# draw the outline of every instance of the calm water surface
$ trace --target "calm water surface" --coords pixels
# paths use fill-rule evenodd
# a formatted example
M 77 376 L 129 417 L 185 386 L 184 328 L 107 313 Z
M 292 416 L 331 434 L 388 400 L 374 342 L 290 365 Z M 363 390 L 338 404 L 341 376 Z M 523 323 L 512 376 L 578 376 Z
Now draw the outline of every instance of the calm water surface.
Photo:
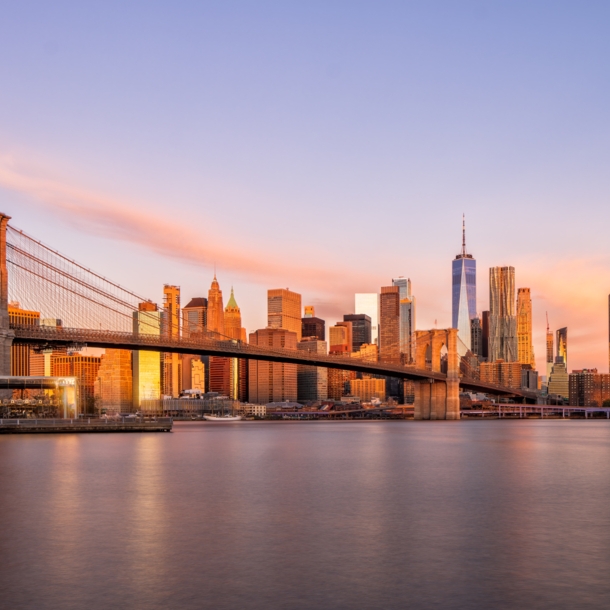
M 260 423 L 220 424 L 177 423 L 173 434 L 0 436 L 0 607 L 9 609 L 196 608 L 310 609 L 411 608 L 610 608 L 610 425 L 604 421 Z

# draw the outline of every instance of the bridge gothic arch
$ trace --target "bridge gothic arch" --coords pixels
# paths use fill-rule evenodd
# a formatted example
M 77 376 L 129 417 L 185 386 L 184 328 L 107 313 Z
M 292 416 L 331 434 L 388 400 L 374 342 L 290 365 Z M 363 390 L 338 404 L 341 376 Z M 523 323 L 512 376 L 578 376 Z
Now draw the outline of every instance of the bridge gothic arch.
M 457 349 L 457 329 L 431 329 L 433 330 L 415 332 L 415 363 L 417 368 L 429 370 L 434 373 L 441 373 L 442 364 L 443 346 L 447 352 L 447 376 L 446 381 L 439 381 L 432 378 L 415 382 L 415 394 L 414 417 L 418 420 L 434 420 L 438 419 L 447 420 L 459 419 L 460 415 L 459 404 L 459 357 Z M 427 353 L 430 358 L 429 365 L 427 361 Z

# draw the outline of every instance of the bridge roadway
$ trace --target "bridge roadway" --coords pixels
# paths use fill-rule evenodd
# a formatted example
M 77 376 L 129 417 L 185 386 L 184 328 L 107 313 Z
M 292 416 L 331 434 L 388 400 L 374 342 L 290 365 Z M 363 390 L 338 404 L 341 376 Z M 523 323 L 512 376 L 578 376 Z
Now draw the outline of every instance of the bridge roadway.
M 238 358 L 316 366 L 374 374 L 416 381 L 444 381 L 448 378 L 444 373 L 396 364 L 368 361 L 354 358 L 338 357 L 297 350 L 269 348 L 247 344 L 237 340 L 217 340 L 205 338 L 174 338 L 164 336 L 92 329 L 80 329 L 27 325 L 22 326 L 10 325 L 15 334 L 14 343 L 19 344 L 30 344 L 40 348 L 67 347 L 72 346 L 151 351 Z M 465 389 L 499 395 L 516 396 L 534 401 L 537 395 L 533 392 L 518 390 L 483 382 L 463 376 L 460 380 L 460 386 Z

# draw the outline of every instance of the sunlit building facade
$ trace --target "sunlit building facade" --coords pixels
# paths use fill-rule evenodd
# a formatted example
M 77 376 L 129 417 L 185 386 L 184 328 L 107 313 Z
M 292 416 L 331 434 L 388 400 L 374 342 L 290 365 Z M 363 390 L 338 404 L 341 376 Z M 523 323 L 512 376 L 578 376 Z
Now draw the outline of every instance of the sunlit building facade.
M 302 327 L 301 304 L 301 295 L 287 289 L 269 289 L 267 299 L 268 307 L 268 327 L 278 329 L 284 329 L 296 333 L 297 337 L 297 342 L 301 340 Z
M 188 304 L 182 309 L 182 335 L 186 338 L 199 334 L 203 335 L 207 326 L 207 306 L 208 302 L 207 298 L 201 297 L 197 297 L 190 300 Z
M 33 353 L 30 347 L 26 345 L 13 344 L 11 347 L 11 361 L 10 374 L 13 376 L 27 376 L 31 375 L 32 359 Z M 20 307 L 18 303 L 9 303 L 8 308 L 9 321 L 10 325 L 29 326 L 33 325 L 37 327 L 40 323 L 40 313 L 36 311 L 25 310 Z
M 230 385 L 228 394 L 231 399 L 247 402 L 247 381 L 248 361 L 244 359 L 231 358 L 229 370 Z M 246 330 L 242 325 L 241 312 L 235 298 L 233 288 L 225 310 L 224 320 L 225 326 L 225 333 L 228 338 L 247 343 Z
M 349 381 L 350 393 L 352 396 L 356 396 L 360 398 L 361 402 L 370 402 L 374 397 L 382 401 L 386 399 L 386 379 L 372 378 L 366 378 L 364 379 L 354 379 Z
M 515 294 L 515 270 L 513 266 L 507 267 L 496 267 L 490 268 L 489 284 L 490 296 L 489 332 L 488 347 L 489 352 L 488 361 L 493 362 L 501 359 L 507 362 L 514 362 L 518 360 L 516 317 L 515 312 L 516 307 Z
M 380 361 L 390 363 L 401 363 L 400 338 L 400 296 L 399 287 L 395 286 L 382 287 L 379 301 L 380 305 L 379 328 L 379 357 Z
M 532 302 L 529 288 L 519 288 L 517 292 L 517 332 L 518 354 L 518 361 L 522 364 L 529 365 L 535 370 L 535 362 L 532 335 Z
M 356 372 L 331 368 L 328 368 L 328 398 L 334 400 L 341 400 L 342 397 L 350 395 L 350 388 L 349 383 L 356 378 Z
M 413 340 L 415 329 L 415 298 L 412 294 L 411 289 L 411 279 L 401 277 L 392 280 L 392 285 L 399 288 L 400 303 L 399 307 L 400 343 L 400 351 L 403 356 L 404 363 L 409 363 L 413 361 L 414 351 Z
M 161 352 L 139 351 L 135 350 L 132 357 L 133 363 L 133 401 L 134 407 L 139 408 L 143 400 L 158 400 L 161 396 Z M 138 334 L 155 335 L 160 336 L 162 315 L 155 304 L 148 302 L 139 304 L 139 310 L 133 314 L 133 333 Z
M 224 335 L 224 311 L 222 290 L 221 292 L 216 276 L 215 274 L 212 283 L 208 293 L 207 306 L 206 327 L 207 331 L 217 338 L 222 338 Z
M 518 362 L 507 362 L 500 360 L 493 362 L 482 362 L 479 366 L 480 376 L 481 382 L 490 383 L 516 389 L 520 389 L 522 385 L 522 365 Z
M 202 392 L 206 392 L 205 373 L 205 365 L 200 356 L 186 354 L 182 356 L 182 386 L 183 390 L 198 390 Z
M 181 334 L 180 287 L 166 284 L 163 290 L 164 297 L 162 323 L 162 335 L 171 339 L 179 339 Z M 182 387 L 182 363 L 180 354 L 174 353 L 163 353 L 163 382 L 162 393 L 173 398 L 179 398 Z
M 52 376 L 59 377 L 76 377 L 78 380 L 78 412 L 93 414 L 95 410 L 95 385 L 100 367 L 101 363 L 101 357 L 78 354 L 69 355 L 65 354 L 63 355 L 55 355 L 52 359 Z
M 94 386 L 96 409 L 114 412 L 129 412 L 133 409 L 132 350 L 107 349 L 101 357 L 96 380 Z
M 604 402 L 610 400 L 610 374 L 599 374 L 597 369 L 583 369 L 581 370 L 576 370 L 569 374 L 569 404 L 573 406 L 600 407 L 604 405 Z
M 253 403 L 266 404 L 273 402 L 290 401 L 296 401 L 298 392 L 297 375 L 297 364 L 250 360 L 249 365 L 249 401 Z M 249 344 L 269 348 L 297 349 L 297 334 L 285 329 L 268 328 L 255 331 L 249 335 Z

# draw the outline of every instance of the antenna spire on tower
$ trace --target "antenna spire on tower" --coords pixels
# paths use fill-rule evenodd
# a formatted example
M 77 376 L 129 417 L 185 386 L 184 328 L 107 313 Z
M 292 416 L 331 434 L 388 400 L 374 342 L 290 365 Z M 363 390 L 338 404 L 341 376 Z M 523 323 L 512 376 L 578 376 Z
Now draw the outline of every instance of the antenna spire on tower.
M 546 313 L 547 329 L 547 334 L 549 334 L 550 330 L 549 322 L 548 317 L 548 310 Z
M 465 257 L 466 253 L 466 243 L 465 224 L 465 214 L 463 214 L 463 231 L 462 250 L 462 256 Z

